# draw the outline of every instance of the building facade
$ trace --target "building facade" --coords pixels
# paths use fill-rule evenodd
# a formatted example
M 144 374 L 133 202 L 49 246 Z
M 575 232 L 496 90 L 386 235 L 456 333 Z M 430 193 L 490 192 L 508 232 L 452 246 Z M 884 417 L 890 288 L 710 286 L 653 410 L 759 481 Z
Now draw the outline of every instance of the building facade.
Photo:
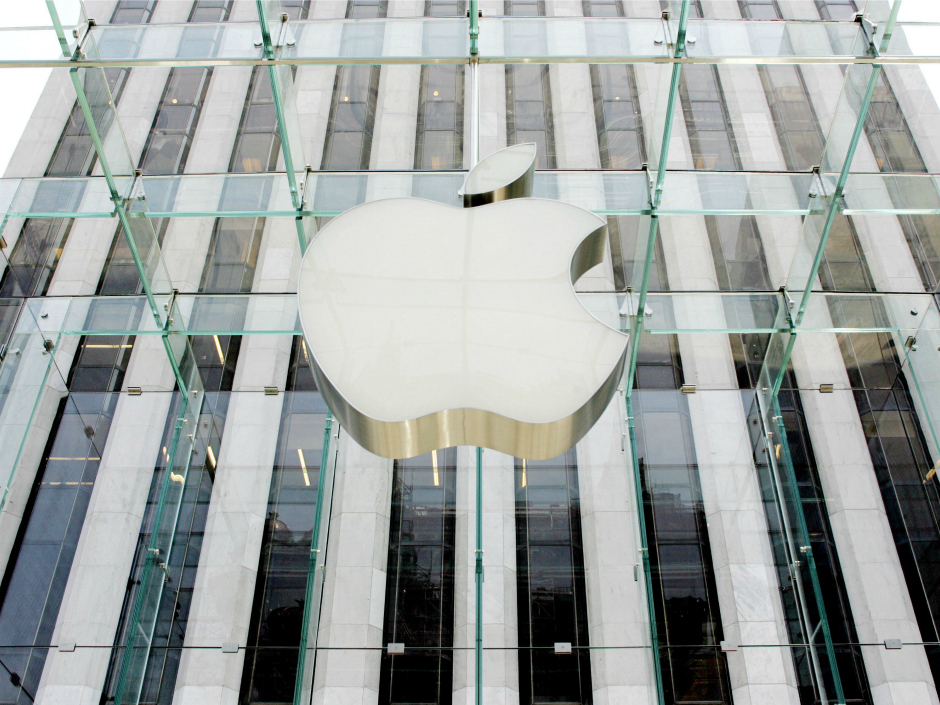
M 0 704 L 439 704 L 937 705 L 940 674 L 940 388 L 940 191 L 940 110 L 908 41 L 932 27 L 897 22 L 893 0 L 481 0 L 479 61 L 468 47 L 468 2 L 455 0 L 89 0 L 56 3 L 57 16 L 37 32 L 37 64 L 55 66 L 3 178 L 0 410 Z M 363 201 L 406 195 L 458 205 L 457 189 L 474 161 L 504 146 L 537 144 L 535 196 L 579 204 L 607 218 L 606 260 L 576 282 L 584 306 L 637 342 L 626 381 L 595 426 L 567 454 L 541 461 L 459 446 L 408 459 L 386 460 L 361 449 L 332 416 L 314 381 L 295 303 L 302 248 L 332 217 Z

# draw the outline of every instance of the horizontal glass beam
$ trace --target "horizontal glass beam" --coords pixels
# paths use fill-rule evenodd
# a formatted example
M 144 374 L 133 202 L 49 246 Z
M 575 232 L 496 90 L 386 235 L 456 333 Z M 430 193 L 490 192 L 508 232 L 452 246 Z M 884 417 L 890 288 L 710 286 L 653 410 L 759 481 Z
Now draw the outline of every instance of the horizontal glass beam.
M 85 58 L 73 61 L 63 56 L 60 39 L 53 28 L 40 27 L 0 28 L 0 66 L 83 66 L 317 64 L 467 63 L 470 56 L 468 24 L 465 18 L 420 18 L 288 21 L 271 30 L 278 52 L 274 59 L 266 59 L 260 26 L 257 22 L 78 26 L 74 28 Z M 661 18 L 483 17 L 480 23 L 479 60 L 483 63 L 550 63 L 573 62 L 604 63 L 873 63 L 875 59 L 858 49 L 868 44 L 859 22 L 761 21 L 726 19 L 689 20 L 687 56 L 674 57 Z M 940 49 L 914 55 L 907 40 L 893 41 L 891 51 L 878 56 L 879 64 L 940 62 Z M 894 37 L 935 32 L 938 25 L 926 23 L 899 23 Z
M 230 174 L 147 176 L 138 179 L 129 217 L 252 217 L 333 216 L 363 202 L 395 197 L 420 197 L 459 207 L 458 191 L 466 172 L 311 172 L 304 183 L 307 207 L 297 212 L 294 207 L 288 179 L 283 171 L 253 174 Z M 807 173 L 671 171 L 667 173 L 659 215 L 808 215 L 814 205 L 809 197 L 814 176 Z M 105 177 L 0 179 L 0 218 L 102 218 L 116 215 Z M 649 215 L 647 172 L 637 171 L 597 171 L 537 171 L 534 196 L 572 203 L 602 215 Z M 845 215 L 940 214 L 940 174 L 850 174 L 845 189 Z M 122 189 L 130 188 L 133 180 L 117 177 Z
M 646 301 L 644 331 L 655 334 L 768 333 L 789 331 L 782 292 L 732 292 L 696 291 L 692 292 L 650 292 Z M 917 331 L 940 330 L 940 313 L 931 294 L 815 292 L 809 303 L 800 333 L 889 332 L 907 335 Z M 175 335 L 301 335 L 296 294 L 177 294 L 174 302 L 181 327 L 170 332 Z M 21 316 L 14 334 L 25 335 L 41 332 L 46 338 L 62 335 L 160 335 L 164 331 L 156 326 L 143 296 L 46 297 L 26 299 L 26 312 Z M 594 315 L 609 326 L 628 330 L 638 304 L 639 292 L 578 292 L 579 301 Z

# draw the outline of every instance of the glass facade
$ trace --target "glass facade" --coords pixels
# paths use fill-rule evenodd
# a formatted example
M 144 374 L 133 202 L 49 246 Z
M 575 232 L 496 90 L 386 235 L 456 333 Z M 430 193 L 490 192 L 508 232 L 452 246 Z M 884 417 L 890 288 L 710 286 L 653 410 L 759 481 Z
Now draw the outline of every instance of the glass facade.
M 940 108 L 929 84 L 933 26 L 891 1 L 821 0 L 505 0 L 342 0 L 51 0 L 48 26 L 4 29 L 0 71 L 41 64 L 54 70 L 0 186 L 0 687 L 0 703 L 240 704 L 771 705 L 936 705 L 940 672 L 940 434 L 940 190 Z M 576 296 L 595 317 L 631 335 L 623 384 L 595 427 L 558 458 L 536 459 L 452 446 L 411 458 L 381 459 L 358 446 L 317 388 L 297 309 L 298 270 L 307 244 L 348 208 L 386 197 L 421 197 L 457 206 L 465 171 L 498 148 L 535 143 L 534 196 L 580 205 L 607 221 L 604 261 L 576 283 Z M 479 10 L 479 41 L 471 51 L 469 13 Z M 386 323 L 377 300 L 372 326 Z M 432 325 L 420 345 L 437 345 Z

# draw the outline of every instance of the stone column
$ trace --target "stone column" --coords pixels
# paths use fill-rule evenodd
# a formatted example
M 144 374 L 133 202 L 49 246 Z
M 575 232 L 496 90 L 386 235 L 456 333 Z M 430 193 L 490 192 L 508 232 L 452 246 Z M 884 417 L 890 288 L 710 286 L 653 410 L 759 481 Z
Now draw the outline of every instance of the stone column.
M 624 396 L 618 393 L 593 428 L 577 445 L 578 473 L 591 657 L 593 696 L 595 705 L 656 704 L 656 694 L 644 578 L 634 566 L 642 563 L 639 552 L 637 508 L 628 438 L 624 437 Z
M 484 568 L 483 601 L 483 702 L 510 705 L 519 702 L 518 633 L 518 605 L 516 569 L 515 476 L 514 457 L 484 449 L 483 454 L 483 562 Z M 453 705 L 473 705 L 476 693 L 475 670 L 476 598 L 475 576 L 476 544 L 476 448 L 461 446 L 458 450 L 457 487 L 454 658 Z
M 313 690 L 313 705 L 331 705 L 335 703 L 377 703 L 383 642 L 391 494 L 392 461 L 374 455 L 361 448 L 345 432 L 341 432 L 330 521 Z

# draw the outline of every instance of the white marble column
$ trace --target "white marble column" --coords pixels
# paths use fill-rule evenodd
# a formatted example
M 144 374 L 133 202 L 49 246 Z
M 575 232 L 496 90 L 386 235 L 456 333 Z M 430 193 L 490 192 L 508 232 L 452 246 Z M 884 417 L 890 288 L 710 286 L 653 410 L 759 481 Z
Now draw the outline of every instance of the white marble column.
M 362 449 L 344 432 L 340 432 L 320 617 L 313 690 L 313 705 L 331 705 L 335 703 L 355 703 L 365 705 L 377 703 L 383 642 L 391 494 L 392 461 L 378 457 Z
M 639 705 L 656 703 L 656 690 L 650 641 L 650 628 L 639 548 L 637 507 L 628 439 L 625 435 L 623 396 L 619 391 L 595 426 L 577 445 L 578 474 L 587 600 L 589 644 L 591 648 L 591 679 L 593 690 L 593 702 L 597 705 Z
M 44 337 L 33 334 L 28 336 L 17 336 L 12 339 L 4 366 L 4 373 L 13 376 L 12 386 L 2 399 L 3 406 L 0 410 L 0 451 L 3 459 L 0 483 L 8 488 L 0 508 L 0 577 L 5 573 L 16 537 L 61 399 L 66 393 L 66 376 L 75 352 L 77 340 L 60 340 L 53 365 L 43 349 Z M 40 314 L 47 311 L 54 326 L 61 325 L 65 312 L 63 307 L 50 306 L 40 309 Z
M 19 178 L 43 176 L 56 148 L 60 136 L 66 125 L 72 109 L 76 102 L 75 92 L 68 69 L 53 69 L 17 144 L 4 173 L 4 178 Z M 13 246 L 8 236 L 8 243 Z
M 483 594 L 483 701 L 500 705 L 519 704 L 518 629 L 518 600 L 517 596 L 514 457 L 486 449 L 483 453 L 483 559 L 484 571 Z M 476 448 L 461 446 L 458 450 L 457 485 L 455 604 L 453 705 L 473 705 L 476 693 L 475 670 L 476 599 L 475 575 L 476 547 Z

